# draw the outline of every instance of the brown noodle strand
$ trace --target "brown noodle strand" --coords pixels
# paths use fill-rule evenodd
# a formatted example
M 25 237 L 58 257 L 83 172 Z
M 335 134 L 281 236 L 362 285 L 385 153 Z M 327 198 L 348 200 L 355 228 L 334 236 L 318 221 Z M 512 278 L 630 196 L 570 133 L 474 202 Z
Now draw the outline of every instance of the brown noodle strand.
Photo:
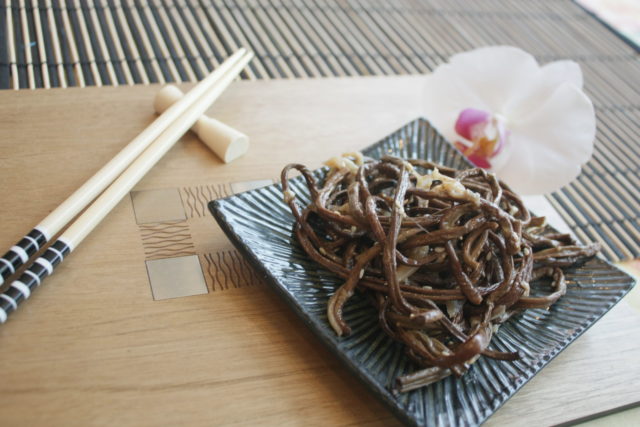
M 511 189 L 492 174 L 480 169 L 456 170 L 422 160 L 404 160 L 388 156 L 378 161 L 354 157 L 334 160 L 335 164 L 320 185 L 305 166 L 297 164 L 286 165 L 281 175 L 284 198 L 295 218 L 295 235 L 309 257 L 344 280 L 329 300 L 327 311 L 330 324 L 340 337 L 352 332 L 343 316 L 343 308 L 357 290 L 362 291 L 377 309 L 379 325 L 391 338 L 405 344 L 407 355 L 421 367 L 419 371 L 397 378 L 395 386 L 398 391 L 405 392 L 433 383 L 451 375 L 462 376 L 480 355 L 504 361 L 518 360 L 519 352 L 502 352 L 488 348 L 491 338 L 501 323 L 525 309 L 548 308 L 566 293 L 567 285 L 561 268 L 573 265 L 595 255 L 600 248 L 599 244 L 581 246 L 569 235 L 552 232 L 546 229 L 544 218 L 531 216 L 521 200 Z M 309 189 L 311 203 L 304 207 L 298 204 L 287 179 L 290 170 L 300 171 Z M 529 297 L 531 282 L 544 277 L 551 278 L 552 292 L 540 297 Z

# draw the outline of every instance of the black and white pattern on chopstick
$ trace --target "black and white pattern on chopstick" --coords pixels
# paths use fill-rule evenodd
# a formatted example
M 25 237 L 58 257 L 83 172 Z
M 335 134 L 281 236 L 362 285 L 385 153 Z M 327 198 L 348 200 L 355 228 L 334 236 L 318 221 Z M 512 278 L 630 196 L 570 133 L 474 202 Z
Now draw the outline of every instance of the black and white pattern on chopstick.
M 25 264 L 29 259 L 32 256 L 39 251 L 42 246 L 48 241 L 47 236 L 41 231 L 37 229 L 33 229 L 15 245 L 8 250 L 0 260 L 0 285 L 2 285 L 7 278 L 15 274 L 19 267 Z
M 32 290 L 40 285 L 43 279 L 52 274 L 57 265 L 61 263 L 66 255 L 70 253 L 71 249 L 69 245 L 63 241 L 57 240 L 39 257 L 34 262 L 18 279 L 12 282 L 7 290 L 0 295 L 0 323 L 4 323 L 10 314 L 15 311 L 24 300 L 28 299 L 31 294 Z

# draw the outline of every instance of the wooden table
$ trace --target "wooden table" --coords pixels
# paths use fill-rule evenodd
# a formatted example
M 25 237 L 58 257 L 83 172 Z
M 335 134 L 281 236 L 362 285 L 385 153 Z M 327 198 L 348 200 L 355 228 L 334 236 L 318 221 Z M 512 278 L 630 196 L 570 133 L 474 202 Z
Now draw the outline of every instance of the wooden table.
M 420 77 L 357 78 L 234 83 L 212 109 L 210 114 L 250 135 L 252 146 L 247 156 L 225 166 L 192 135 L 186 135 L 134 190 L 141 192 L 160 190 L 181 196 L 186 217 L 164 222 L 179 229 L 181 247 L 142 219 L 128 196 L 25 305 L 0 330 L 0 365 L 3 373 L 0 385 L 0 423 L 4 425 L 217 425 L 221 424 L 390 425 L 397 423 L 389 411 L 332 356 L 265 284 L 250 271 L 202 207 L 202 200 L 246 187 L 246 181 L 275 179 L 283 165 L 294 160 L 316 168 L 328 156 L 364 147 L 420 115 Z M 1 161 L 0 216 L 3 220 L 0 247 L 6 249 L 66 197 L 152 120 L 152 99 L 158 87 L 139 87 L 0 92 L 0 157 Z M 640 312 L 624 300 L 540 373 L 489 420 L 488 425 L 562 423 L 639 402 Z M 201 264 L 206 294 L 154 301 L 148 272 L 153 260 L 189 256 Z

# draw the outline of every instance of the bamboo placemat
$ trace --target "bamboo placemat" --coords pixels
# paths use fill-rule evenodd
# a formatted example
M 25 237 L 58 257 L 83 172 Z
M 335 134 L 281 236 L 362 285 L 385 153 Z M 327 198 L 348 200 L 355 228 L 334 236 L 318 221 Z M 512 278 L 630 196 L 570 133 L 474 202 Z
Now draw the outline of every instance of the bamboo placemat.
M 581 240 L 605 242 L 605 256 L 613 261 L 640 256 L 640 146 L 636 142 L 640 134 L 640 66 L 637 47 L 629 45 L 574 2 L 567 0 L 486 0 L 469 2 L 465 0 L 405 0 L 389 2 L 382 0 L 209 0 L 85 0 L 4 0 L 0 12 L 0 88 L 11 89 L 140 84 L 197 81 L 241 45 L 254 50 L 256 58 L 241 76 L 246 79 L 302 78 L 427 73 L 454 53 L 485 45 L 505 44 L 518 46 L 535 55 L 540 62 L 566 58 L 578 61 L 584 71 L 586 91 L 597 106 L 598 135 L 594 156 L 576 182 L 548 197 Z

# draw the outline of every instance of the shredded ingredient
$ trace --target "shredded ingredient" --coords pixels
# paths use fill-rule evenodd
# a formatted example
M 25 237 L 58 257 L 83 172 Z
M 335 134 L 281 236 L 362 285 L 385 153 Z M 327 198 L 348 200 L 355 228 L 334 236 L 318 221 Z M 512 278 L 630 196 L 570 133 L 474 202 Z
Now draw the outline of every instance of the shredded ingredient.
M 358 152 L 328 161 L 331 169 L 322 183 L 317 182 L 309 169 L 299 163 L 285 166 L 281 176 L 284 198 L 296 219 L 295 234 L 301 245 L 311 258 L 343 279 L 343 283 L 330 298 L 327 309 L 329 322 L 339 336 L 348 335 L 351 331 L 342 314 L 344 306 L 357 289 L 366 294 L 379 313 L 379 323 L 386 334 L 406 345 L 406 354 L 423 369 L 396 379 L 395 389 L 404 392 L 428 385 L 450 375 L 462 376 L 480 355 L 506 361 L 518 360 L 518 352 L 508 353 L 488 349 L 489 342 L 500 324 L 516 313 L 528 308 L 548 308 L 567 292 L 562 267 L 570 266 L 594 256 L 600 248 L 599 244 L 583 246 L 577 244 L 570 235 L 549 232 L 542 217 L 532 217 L 518 196 L 504 183 L 482 169 L 455 170 L 422 160 L 405 160 L 387 156 L 379 161 L 364 158 Z M 287 177 L 292 168 L 302 174 L 310 190 L 311 204 L 301 207 L 290 189 Z M 550 278 L 552 291 L 543 297 L 529 297 L 531 282 L 544 277 Z

